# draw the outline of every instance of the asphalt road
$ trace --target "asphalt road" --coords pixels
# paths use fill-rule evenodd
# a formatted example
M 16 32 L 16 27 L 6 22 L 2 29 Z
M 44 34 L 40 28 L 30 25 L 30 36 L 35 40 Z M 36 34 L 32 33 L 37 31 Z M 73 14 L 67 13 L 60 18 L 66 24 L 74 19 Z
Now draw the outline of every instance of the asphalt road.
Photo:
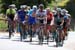
M 35 38 L 33 38 L 33 42 L 28 42 L 29 40 L 29 38 L 26 39 L 25 42 L 20 42 L 19 38 L 20 40 L 19 34 L 15 34 L 13 35 L 15 36 L 10 39 L 8 39 L 8 33 L 4 32 L 0 32 L 0 50 L 75 50 L 75 32 L 69 32 L 68 38 L 69 39 L 65 40 L 64 45 L 63 47 L 57 47 L 59 48 L 54 47 L 55 43 L 56 42 L 49 42 L 49 45 L 45 44 L 47 43 L 45 41 L 43 45 L 38 45 L 38 41 L 37 37 Z

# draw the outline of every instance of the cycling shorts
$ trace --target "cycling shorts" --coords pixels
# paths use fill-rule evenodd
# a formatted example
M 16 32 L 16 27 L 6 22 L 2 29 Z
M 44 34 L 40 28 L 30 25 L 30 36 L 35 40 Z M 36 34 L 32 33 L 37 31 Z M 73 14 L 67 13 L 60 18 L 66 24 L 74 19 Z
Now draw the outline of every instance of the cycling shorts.
M 44 23 L 44 19 L 42 19 L 38 21 L 40 22 L 38 23 L 43 24 Z

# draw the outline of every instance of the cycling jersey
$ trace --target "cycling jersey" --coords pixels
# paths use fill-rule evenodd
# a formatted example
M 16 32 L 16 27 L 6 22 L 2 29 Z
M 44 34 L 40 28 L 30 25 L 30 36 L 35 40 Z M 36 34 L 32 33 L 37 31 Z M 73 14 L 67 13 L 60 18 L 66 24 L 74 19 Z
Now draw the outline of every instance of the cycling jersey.
M 7 9 L 6 14 L 9 15 L 7 14 L 11 15 L 9 14 L 15 14 L 16 13 L 15 9 Z
M 33 9 L 32 9 L 28 12 L 27 16 L 28 15 L 32 16 Z
M 25 20 L 26 12 L 22 10 L 19 10 L 18 12 L 18 16 L 20 20 L 20 21 L 24 21 Z
M 55 23 L 56 25 L 60 25 L 62 22 L 63 15 L 61 14 L 58 15 L 57 13 L 54 17 L 55 17 Z
M 47 24 L 50 24 L 52 20 L 53 14 L 54 13 L 49 12 L 51 13 L 47 14 Z
M 44 17 L 46 17 L 46 13 L 43 9 L 43 11 L 37 10 L 36 15 L 38 15 L 36 16 L 40 18 L 38 19 L 39 23 L 44 23 Z
M 65 28 L 68 22 L 69 18 L 67 15 L 64 15 L 63 19 L 64 17 L 64 21 L 63 28 Z
M 31 9 L 28 14 L 29 18 L 28 16 L 28 23 L 31 25 L 36 23 L 36 17 L 35 19 L 36 10 L 32 9 Z
M 66 15 L 64 15 L 64 22 L 68 22 L 69 17 Z
M 14 20 L 14 16 L 16 12 L 15 9 L 7 9 L 6 13 L 8 18 L 9 18 L 13 21 Z
M 29 16 L 28 23 L 31 25 L 36 23 L 36 21 L 35 17 Z

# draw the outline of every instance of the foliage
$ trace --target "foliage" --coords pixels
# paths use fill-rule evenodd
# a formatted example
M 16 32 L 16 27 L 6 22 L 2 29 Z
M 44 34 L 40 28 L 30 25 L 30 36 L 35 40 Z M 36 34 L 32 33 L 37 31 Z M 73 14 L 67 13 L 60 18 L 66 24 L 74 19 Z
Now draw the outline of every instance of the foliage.
M 0 4 L 1 5 L 2 4 L 1 8 L 1 12 L 5 12 L 9 5 L 12 4 L 16 4 L 16 5 L 19 10 L 19 6 L 22 5 L 27 5 L 32 6 L 33 5 L 37 5 L 41 4 L 41 3 L 45 5 L 45 7 L 49 4 L 47 3 L 51 3 L 52 0 L 4 0 L 0 0 L 1 1 Z

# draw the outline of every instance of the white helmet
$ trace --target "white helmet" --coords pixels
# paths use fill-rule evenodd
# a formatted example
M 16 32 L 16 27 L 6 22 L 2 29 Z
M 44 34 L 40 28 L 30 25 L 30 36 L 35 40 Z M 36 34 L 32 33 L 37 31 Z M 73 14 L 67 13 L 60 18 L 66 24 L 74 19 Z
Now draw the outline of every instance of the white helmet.
M 62 9 L 61 8 L 57 8 L 57 11 L 60 12 L 61 12 Z
M 14 4 L 11 5 L 14 7 L 16 7 L 16 5 Z
M 20 6 L 21 10 L 22 8 L 26 8 L 28 6 L 24 5 L 22 5 Z
M 53 13 L 56 13 L 58 11 L 52 10 Z
M 37 9 L 37 6 L 35 5 L 31 8 L 36 9 Z
M 63 9 L 62 11 L 63 13 L 67 13 L 69 12 L 65 9 Z
M 15 9 L 16 5 L 15 4 L 11 4 L 11 5 L 8 6 L 10 7 L 14 7 Z

